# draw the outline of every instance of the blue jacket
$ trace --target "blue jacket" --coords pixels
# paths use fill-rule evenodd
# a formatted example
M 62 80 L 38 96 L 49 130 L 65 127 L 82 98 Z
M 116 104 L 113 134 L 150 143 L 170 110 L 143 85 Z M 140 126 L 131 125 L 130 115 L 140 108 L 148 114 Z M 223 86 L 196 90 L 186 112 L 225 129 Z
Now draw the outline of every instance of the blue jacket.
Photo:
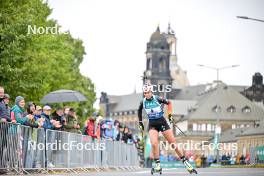
M 50 122 L 50 120 L 49 116 L 44 113 L 43 114 L 42 112 L 41 117 L 45 119 L 43 126 L 44 129 L 54 129 L 54 125 Z
M 0 99 L 0 122 L 2 118 L 5 119 L 10 122 L 11 121 L 10 116 L 10 109 L 8 108 L 3 100 L 4 99 Z

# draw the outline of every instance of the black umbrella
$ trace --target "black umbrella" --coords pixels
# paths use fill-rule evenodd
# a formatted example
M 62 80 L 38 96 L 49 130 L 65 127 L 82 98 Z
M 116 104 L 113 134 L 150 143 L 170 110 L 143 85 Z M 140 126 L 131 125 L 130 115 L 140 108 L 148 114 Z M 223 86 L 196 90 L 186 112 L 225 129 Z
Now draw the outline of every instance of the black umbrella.
M 69 90 L 56 90 L 58 91 L 51 92 L 46 95 L 42 98 L 40 102 L 43 104 L 50 103 L 55 103 L 72 102 L 76 102 L 87 101 L 87 99 L 84 95 L 77 91 Z

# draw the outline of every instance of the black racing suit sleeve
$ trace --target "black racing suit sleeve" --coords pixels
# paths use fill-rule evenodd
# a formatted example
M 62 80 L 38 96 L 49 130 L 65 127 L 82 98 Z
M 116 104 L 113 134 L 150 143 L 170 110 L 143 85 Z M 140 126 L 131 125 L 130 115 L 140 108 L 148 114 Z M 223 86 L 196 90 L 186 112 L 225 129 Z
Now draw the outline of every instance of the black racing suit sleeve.
M 138 109 L 138 115 L 139 123 L 141 121 L 142 123 L 142 115 L 143 105 L 143 101 L 141 101 Z

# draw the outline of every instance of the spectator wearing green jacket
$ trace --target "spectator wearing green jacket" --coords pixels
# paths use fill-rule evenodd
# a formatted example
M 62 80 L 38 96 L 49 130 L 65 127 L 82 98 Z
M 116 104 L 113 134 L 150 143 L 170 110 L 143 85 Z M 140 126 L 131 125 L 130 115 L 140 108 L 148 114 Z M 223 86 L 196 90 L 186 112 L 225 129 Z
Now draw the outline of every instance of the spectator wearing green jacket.
M 75 111 L 73 108 L 70 108 L 68 114 L 66 116 L 66 125 L 63 127 L 67 130 L 66 131 L 74 133 L 81 133 L 79 129 L 80 129 L 80 125 L 79 125 Z

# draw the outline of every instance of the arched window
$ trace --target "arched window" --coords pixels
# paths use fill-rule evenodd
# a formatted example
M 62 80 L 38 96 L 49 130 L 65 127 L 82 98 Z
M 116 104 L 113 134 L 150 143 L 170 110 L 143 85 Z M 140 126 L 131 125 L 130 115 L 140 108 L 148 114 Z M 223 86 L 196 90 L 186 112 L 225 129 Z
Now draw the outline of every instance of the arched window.
M 221 112 L 221 107 L 216 105 L 212 108 L 212 111 L 217 113 L 220 112 Z
M 227 112 L 234 113 L 236 110 L 235 106 L 232 105 L 227 108 Z
M 246 105 L 246 106 L 242 108 L 242 112 L 245 113 L 250 113 L 251 112 L 251 108 L 250 107 Z
M 160 58 L 159 61 L 159 72 L 165 72 L 166 70 L 166 62 L 164 58 Z

